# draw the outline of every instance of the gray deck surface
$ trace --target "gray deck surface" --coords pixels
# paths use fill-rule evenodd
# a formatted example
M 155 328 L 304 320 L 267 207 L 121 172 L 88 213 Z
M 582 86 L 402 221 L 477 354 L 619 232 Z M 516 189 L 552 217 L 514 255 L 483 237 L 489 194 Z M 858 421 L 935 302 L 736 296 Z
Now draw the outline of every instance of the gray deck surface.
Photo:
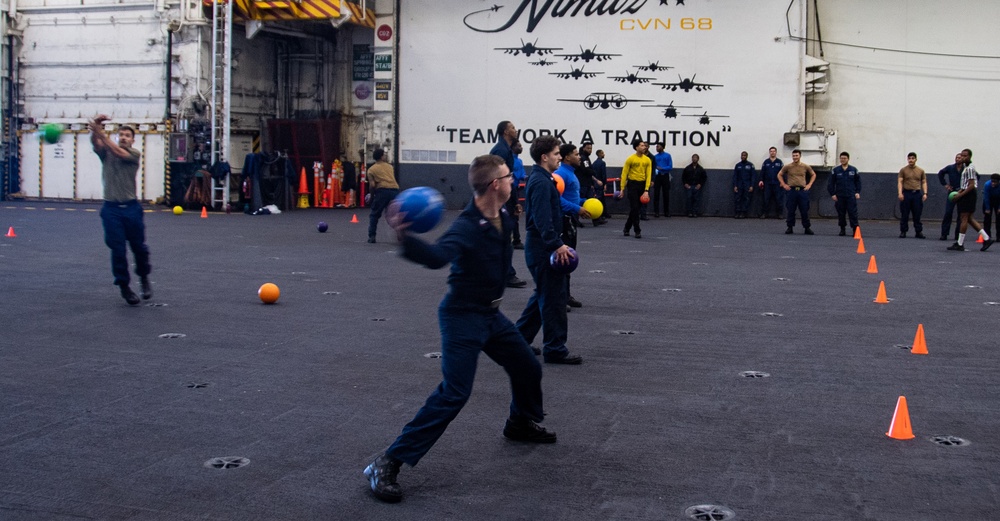
M 929 520 L 996 519 L 1000 510 L 999 306 L 999 251 L 947 252 L 931 221 L 927 240 L 899 239 L 896 222 L 862 222 L 867 255 L 856 254 L 857 240 L 836 236 L 835 221 L 814 220 L 817 236 L 785 235 L 783 221 L 677 217 L 643 222 L 643 240 L 621 237 L 621 215 L 605 227 L 580 230 L 580 268 L 573 276 L 573 293 L 585 306 L 570 313 L 569 348 L 585 358 L 584 366 L 544 366 L 545 425 L 560 435 L 556 445 L 534 446 L 509 442 L 500 435 L 510 399 L 506 376 L 484 356 L 471 401 L 424 460 L 399 474 L 406 498 L 401 504 L 385 505 L 372 498 L 361 472 L 371 457 L 389 444 L 440 380 L 439 361 L 423 355 L 440 350 L 436 313 L 448 270 L 430 271 L 400 259 L 384 220 L 376 244 L 366 244 L 367 210 L 308 210 L 269 216 L 152 212 L 145 214 L 157 307 L 127 307 L 113 285 L 97 205 L 35 202 L 0 203 L 0 234 L 12 225 L 19 237 L 0 239 L 0 520 L 374 519 L 681 520 L 692 505 L 724 505 L 740 520 Z M 898 397 L 905 394 L 916 439 L 901 442 L 885 436 Z M 532 289 L 508 289 L 502 311 L 517 318 Z M 279 284 L 282 298 L 273 307 L 260 304 L 255 292 L 264 281 Z M 209 458 L 248 457 L 250 465 L 225 471 L 203 466 Z M 908 353 L 919 323 L 925 327 L 929 356 Z M 929 441 L 935 435 L 959 436 L 972 444 L 948 448 Z M 874 304 L 879 282 L 884 280 L 891 304 Z M 880 274 L 865 273 L 871 253 L 876 256 Z M 746 370 L 769 372 L 770 378 L 741 378 Z M 526 279 L 523 254 L 517 253 L 514 264 Z M 319 220 L 330 223 L 328 234 L 315 231 Z M 160 339 L 164 333 L 184 333 L 184 339 Z

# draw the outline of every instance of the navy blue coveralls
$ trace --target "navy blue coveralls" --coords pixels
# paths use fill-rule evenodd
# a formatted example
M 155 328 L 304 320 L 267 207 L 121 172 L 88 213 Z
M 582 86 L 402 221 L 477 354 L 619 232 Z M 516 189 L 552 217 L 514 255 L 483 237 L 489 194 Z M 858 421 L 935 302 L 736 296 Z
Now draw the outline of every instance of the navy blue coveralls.
M 1000 233 L 1000 183 L 996 183 L 991 179 L 984 184 L 983 203 L 984 220 L 983 224 L 983 228 L 989 235 L 992 222 L 996 222 L 995 229 L 996 234 L 992 234 L 991 237 L 996 238 Z
M 489 154 L 501 157 L 511 173 L 513 173 L 515 164 L 513 151 L 504 138 L 500 136 L 497 142 L 491 150 Z M 511 193 L 511 196 L 505 204 L 508 213 L 514 221 L 512 229 L 513 238 L 515 243 L 521 242 L 518 220 L 514 215 L 515 210 L 518 203 L 518 191 L 516 185 Z M 511 262 L 508 272 L 508 279 L 516 278 L 516 271 Z
M 564 244 L 561 239 L 563 222 L 559 196 L 552 174 L 536 164 L 528 176 L 524 209 L 526 218 L 525 227 L 525 254 L 527 266 L 535 283 L 535 289 L 516 324 L 525 340 L 531 344 L 540 329 L 543 333 L 543 354 L 545 360 L 550 361 L 564 358 L 569 354 L 566 345 L 568 333 L 566 275 L 552 269 L 549 261 L 550 255 Z
M 733 186 L 736 190 L 733 195 L 734 205 L 734 210 L 737 215 L 745 215 L 749 210 L 750 196 L 750 192 L 755 182 L 755 168 L 752 162 L 746 161 L 741 161 L 735 165 L 732 182 Z
M 938 177 L 939 181 L 942 186 L 951 186 L 953 190 L 957 191 L 961 183 L 961 177 L 962 171 L 954 164 L 950 164 L 938 172 Z M 950 192 L 946 194 L 946 210 L 942 220 L 941 235 L 942 238 L 947 238 L 953 216 L 956 210 L 956 202 L 947 198 Z M 955 218 L 956 223 L 954 235 L 954 239 L 957 240 L 961 223 L 959 218 Z
M 526 419 L 536 422 L 543 421 L 541 378 L 542 370 L 537 359 L 514 325 L 499 309 L 507 278 L 506 274 L 512 254 L 511 233 L 513 221 L 505 209 L 501 210 L 503 234 L 499 232 L 482 214 L 473 202 L 468 205 L 448 230 L 433 246 L 411 235 L 405 237 L 402 244 L 404 257 L 435 270 L 452 262 L 451 272 L 448 278 L 449 291 L 440 304 L 438 312 L 442 341 L 441 365 L 443 380 L 395 441 L 387 450 L 386 454 L 413 466 L 426 454 L 467 402 L 472 390 L 479 355 L 481 351 L 505 369 L 510 379 L 512 396 L 509 415 L 515 420 Z
M 858 222 L 857 204 L 855 194 L 861 194 L 861 183 L 859 174 L 856 168 L 850 164 L 846 169 L 839 165 L 833 169 L 829 178 L 827 189 L 829 194 L 837 197 L 835 208 L 838 214 L 838 224 L 843 230 L 846 226 L 845 213 L 849 218 L 851 228 L 857 228 Z
M 143 208 L 137 200 L 123 202 L 113 201 L 104 201 L 100 214 L 104 229 L 104 236 L 105 244 L 111 249 L 111 262 L 114 279 L 113 284 L 120 286 L 128 286 L 130 282 L 126 245 L 130 248 L 135 258 L 135 273 L 140 277 L 147 277 L 151 272 L 150 255 L 148 247 L 145 243 L 145 228 L 143 218 Z
M 595 186 L 596 198 L 601 202 L 604 209 L 602 216 L 604 218 L 612 217 L 609 208 L 605 201 L 605 195 L 607 187 L 607 167 L 604 159 L 598 158 L 593 163 L 591 167 L 595 173 L 595 177 L 603 184 L 598 190 Z
M 767 215 L 769 207 L 769 203 L 773 200 L 776 206 L 776 217 L 780 217 L 781 212 L 784 207 L 785 192 L 781 187 L 777 177 L 778 173 L 784 165 L 780 158 L 776 158 L 773 162 L 768 158 L 762 164 L 760 171 L 761 180 L 764 184 L 762 190 L 763 203 L 761 208 L 760 217 Z

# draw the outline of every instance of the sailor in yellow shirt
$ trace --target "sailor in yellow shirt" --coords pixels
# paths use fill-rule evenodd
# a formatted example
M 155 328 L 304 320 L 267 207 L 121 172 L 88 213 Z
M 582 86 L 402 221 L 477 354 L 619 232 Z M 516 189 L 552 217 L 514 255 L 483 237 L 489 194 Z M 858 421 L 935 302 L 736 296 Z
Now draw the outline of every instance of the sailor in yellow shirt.
M 644 194 L 648 199 L 648 192 L 652 177 L 652 160 L 647 156 L 648 144 L 644 141 L 633 141 L 633 147 L 637 152 L 626 159 L 622 172 L 622 195 L 628 198 L 630 210 L 624 229 L 624 235 L 629 237 L 630 231 L 634 226 L 636 239 L 641 238 L 640 217 L 641 203 L 640 199 Z

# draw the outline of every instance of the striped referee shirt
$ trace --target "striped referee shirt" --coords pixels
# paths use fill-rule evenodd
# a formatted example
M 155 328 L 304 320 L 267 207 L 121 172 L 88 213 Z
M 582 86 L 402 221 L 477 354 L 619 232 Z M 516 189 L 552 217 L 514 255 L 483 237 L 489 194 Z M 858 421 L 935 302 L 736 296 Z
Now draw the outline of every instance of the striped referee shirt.
M 969 163 L 963 170 L 961 179 L 960 190 L 964 190 L 970 186 L 970 180 L 973 187 L 977 186 L 977 178 L 978 174 L 973 164 Z

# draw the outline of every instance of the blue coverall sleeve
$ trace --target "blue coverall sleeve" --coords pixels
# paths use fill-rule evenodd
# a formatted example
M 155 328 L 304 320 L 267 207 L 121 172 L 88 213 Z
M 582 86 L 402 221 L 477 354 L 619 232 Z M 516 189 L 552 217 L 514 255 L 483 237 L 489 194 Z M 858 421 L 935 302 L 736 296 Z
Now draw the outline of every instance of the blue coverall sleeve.
M 456 228 L 462 224 L 456 221 L 450 229 L 433 244 L 429 244 L 409 233 L 405 235 L 402 244 L 403 248 L 402 255 L 410 261 L 423 265 L 431 269 L 439 269 L 449 264 L 461 254 L 465 241 L 461 241 L 461 235 Z
M 580 206 L 574 204 L 570 202 L 566 199 L 560 195 L 560 207 L 564 214 L 565 213 L 578 214 L 580 210 Z
M 831 171 L 828 181 L 827 188 L 829 195 L 833 196 L 836 195 L 836 176 L 834 171 Z
M 861 194 L 861 190 L 862 186 L 861 182 L 860 173 L 856 171 L 855 172 L 855 193 L 857 194 Z
M 990 199 L 989 195 L 992 188 L 992 180 L 990 180 L 985 183 L 983 191 L 983 212 L 990 212 Z
M 551 203 L 548 197 L 550 195 L 547 191 L 536 186 L 534 189 L 529 191 L 530 204 L 532 211 L 532 221 L 538 231 L 545 246 L 546 251 L 551 252 L 561 247 L 563 244 L 553 225 L 553 219 L 562 217 L 552 215 Z M 535 176 L 529 176 L 529 183 L 544 183 L 549 180 L 539 178 L 534 180 Z
M 938 177 L 939 181 L 942 186 L 946 186 L 947 184 L 947 173 L 948 167 L 946 167 L 938 171 Z

